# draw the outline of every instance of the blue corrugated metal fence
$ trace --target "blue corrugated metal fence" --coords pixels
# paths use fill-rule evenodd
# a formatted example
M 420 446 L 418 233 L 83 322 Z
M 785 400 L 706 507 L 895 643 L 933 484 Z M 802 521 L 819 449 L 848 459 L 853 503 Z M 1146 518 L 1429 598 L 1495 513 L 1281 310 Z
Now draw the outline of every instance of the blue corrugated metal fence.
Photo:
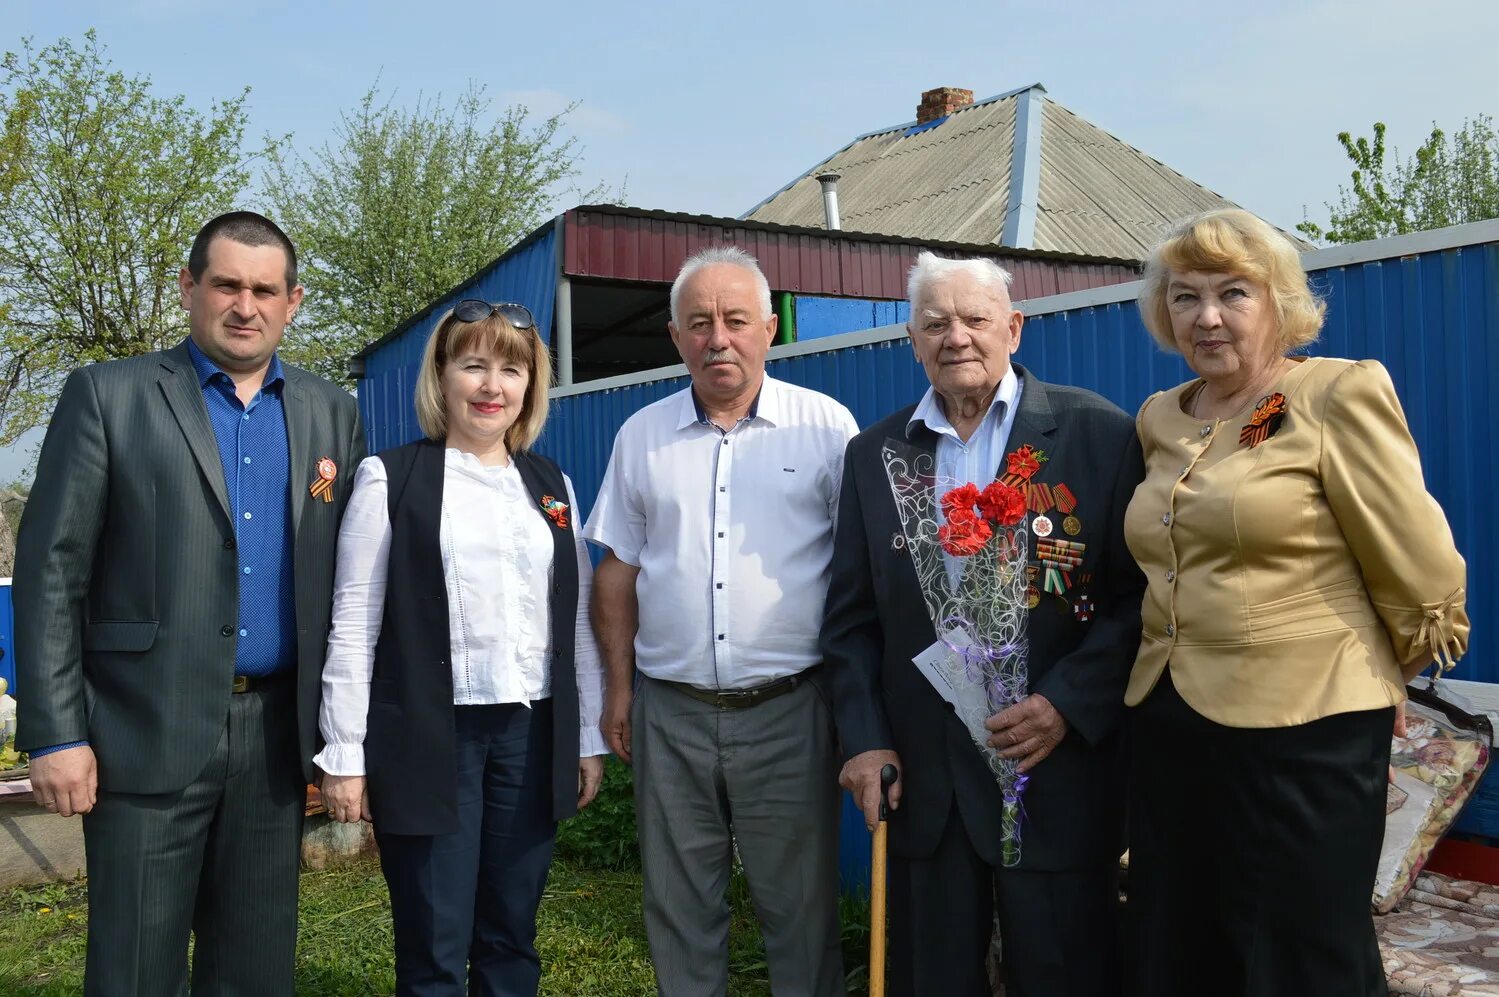
M 512 253 L 503 266 L 491 267 L 479 279 L 458 288 L 395 339 L 376 350 L 367 359 L 365 375 L 359 385 L 359 402 L 371 454 L 408 442 L 421 436 L 414 413 L 414 380 L 425 345 L 440 318 L 459 300 L 471 297 L 492 301 L 508 301 L 522 304 L 531 310 L 544 341 L 550 342 L 558 268 L 555 231 L 551 230 Z

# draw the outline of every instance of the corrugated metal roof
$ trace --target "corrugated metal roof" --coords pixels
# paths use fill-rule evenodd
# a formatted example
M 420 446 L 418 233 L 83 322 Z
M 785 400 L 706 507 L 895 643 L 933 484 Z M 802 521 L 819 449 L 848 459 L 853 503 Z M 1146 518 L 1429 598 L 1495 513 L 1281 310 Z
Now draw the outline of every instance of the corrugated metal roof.
M 1014 97 L 974 104 L 949 116 L 941 124 L 918 131 L 905 127 L 865 137 L 828 159 L 748 216 L 750 220 L 821 227 L 825 220 L 821 190 L 814 175 L 830 170 L 840 173 L 838 196 L 842 226 L 847 231 L 880 233 L 904 238 L 996 244 L 1007 204 L 1015 120 Z
M 885 235 L 819 229 L 608 206 L 586 206 L 570 210 L 564 217 L 563 271 L 570 277 L 671 283 L 687 255 L 714 244 L 736 244 L 757 258 L 772 289 L 807 294 L 894 300 L 904 298 L 906 277 L 916 256 L 922 249 L 995 259 L 1015 275 L 1014 296 L 1033 297 L 1132 280 L 1136 275 L 1132 262 L 1007 249 L 990 244 L 916 241 Z
M 1127 258 L 1143 258 L 1174 222 L 1188 215 L 1233 203 L 1137 150 L 1047 98 L 1042 133 L 1039 200 L 1034 247 L 1076 253 L 1079 247 Z
M 838 194 L 844 230 L 887 234 L 915 240 L 951 240 L 1000 245 L 1012 185 L 1023 171 L 1013 171 L 1017 102 L 1034 90 L 1045 92 L 1040 84 L 971 105 L 921 129 L 904 126 L 860 137 L 748 213 L 748 220 L 815 226 L 824 224 L 821 190 L 815 175 L 830 170 L 841 173 Z M 1200 211 L 1234 204 L 1097 127 L 1049 98 L 1043 96 L 1038 207 L 1033 244 L 1025 248 L 1141 261 L 1172 221 Z

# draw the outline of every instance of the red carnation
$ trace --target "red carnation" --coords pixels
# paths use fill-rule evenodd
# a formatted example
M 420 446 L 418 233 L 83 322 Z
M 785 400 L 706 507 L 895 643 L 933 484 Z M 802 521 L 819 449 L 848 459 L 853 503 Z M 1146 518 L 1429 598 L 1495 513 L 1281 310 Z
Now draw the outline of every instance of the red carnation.
M 964 516 L 959 509 L 960 514 L 938 529 L 938 541 L 949 555 L 964 557 L 978 553 L 992 536 L 992 531 L 987 521 L 980 519 L 969 510 Z
M 941 498 L 941 505 L 944 515 L 950 519 L 957 510 L 967 510 L 972 511 L 979 501 L 980 493 L 977 487 L 971 483 L 967 483 L 949 491 Z
M 995 522 L 1003 526 L 1012 526 L 1019 522 L 1024 516 L 1026 509 L 1025 499 L 1019 490 L 999 481 L 995 481 L 986 486 L 979 496 L 976 504 L 984 518 Z

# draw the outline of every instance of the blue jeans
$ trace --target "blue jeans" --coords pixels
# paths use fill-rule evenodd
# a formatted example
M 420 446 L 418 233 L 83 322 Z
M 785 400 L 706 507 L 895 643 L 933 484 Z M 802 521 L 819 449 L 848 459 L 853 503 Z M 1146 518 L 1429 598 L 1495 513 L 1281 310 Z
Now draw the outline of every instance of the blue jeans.
M 536 914 L 549 870 L 556 828 L 550 795 L 552 724 L 551 700 L 538 700 L 531 705 L 513 704 L 455 707 L 459 830 L 445 835 L 394 835 L 375 831 L 392 905 L 398 995 L 500 997 L 537 994 L 541 964 L 535 948 Z

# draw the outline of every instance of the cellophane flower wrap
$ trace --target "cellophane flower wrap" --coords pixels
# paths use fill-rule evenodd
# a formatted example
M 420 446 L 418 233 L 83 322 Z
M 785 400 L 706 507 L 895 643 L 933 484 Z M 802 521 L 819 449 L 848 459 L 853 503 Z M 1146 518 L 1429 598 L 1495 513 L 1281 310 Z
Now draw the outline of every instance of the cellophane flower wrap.
M 954 709 L 999 784 L 1003 800 L 1002 861 L 1006 867 L 1019 863 L 1023 814 L 1021 799 L 1028 778 L 1016 770 L 1016 761 L 1004 758 L 988 745 L 984 719 L 1024 699 L 1028 692 L 1026 640 L 1028 536 L 1025 499 L 1020 490 L 998 481 L 983 486 L 937 478 L 933 454 L 892 440 L 885 443 L 882 455 L 902 527 L 902 532 L 942 653 L 923 658 L 936 675 L 922 671 Z

